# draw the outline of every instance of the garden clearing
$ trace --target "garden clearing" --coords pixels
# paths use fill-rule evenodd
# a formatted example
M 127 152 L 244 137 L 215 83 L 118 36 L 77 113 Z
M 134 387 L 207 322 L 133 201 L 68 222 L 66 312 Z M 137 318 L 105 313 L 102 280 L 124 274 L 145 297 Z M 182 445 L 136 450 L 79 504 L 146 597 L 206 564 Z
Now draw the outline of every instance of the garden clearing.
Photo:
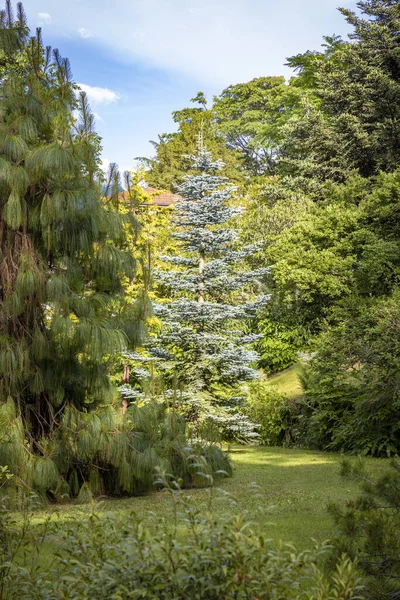
M 216 518 L 237 512 L 241 514 L 246 513 L 248 519 L 256 523 L 255 529 L 276 544 L 280 542 L 293 542 L 299 550 L 311 547 L 313 538 L 319 542 L 330 538 L 334 533 L 333 521 L 327 511 L 327 503 L 332 502 L 343 502 L 357 495 L 357 483 L 341 477 L 339 473 L 343 455 L 303 450 L 254 446 L 234 446 L 230 451 L 234 467 L 234 477 L 220 481 L 210 492 L 203 489 L 184 490 L 184 494 L 190 497 L 194 507 L 206 511 L 211 509 Z M 123 521 L 129 513 L 135 512 L 151 527 L 152 515 L 156 514 L 173 519 L 172 504 L 164 492 L 155 492 L 146 496 L 121 499 L 105 499 L 93 505 L 55 505 L 35 513 L 34 521 L 38 523 L 44 520 L 50 513 L 61 529 L 64 521 L 71 520 L 79 523 L 95 510 L 100 518 L 107 516 Z M 387 466 L 387 459 L 365 459 L 369 467 L 376 473 Z M 49 558 L 54 550 L 47 542 L 43 553 Z

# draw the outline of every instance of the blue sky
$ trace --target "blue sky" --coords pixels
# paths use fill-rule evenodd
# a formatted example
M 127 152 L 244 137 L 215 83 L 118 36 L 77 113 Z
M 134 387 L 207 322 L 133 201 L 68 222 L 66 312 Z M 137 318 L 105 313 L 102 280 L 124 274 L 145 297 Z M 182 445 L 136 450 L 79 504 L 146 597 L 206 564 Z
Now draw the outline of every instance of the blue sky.
M 228 85 L 249 80 L 253 77 L 282 74 L 289 78 L 290 72 L 284 65 L 285 57 L 312 49 L 319 49 L 323 35 L 340 34 L 346 36 L 349 29 L 337 6 L 355 9 L 357 1 L 322 0 L 25 0 L 24 4 L 30 27 L 41 26 L 45 43 L 57 48 L 70 59 L 75 81 L 86 90 L 97 118 L 97 128 L 103 139 L 103 157 L 105 166 L 108 161 L 117 162 L 122 170 L 133 168 L 135 156 L 152 156 L 152 148 L 148 140 L 156 140 L 158 134 L 174 130 L 171 112 L 187 105 L 200 89 L 210 99 Z

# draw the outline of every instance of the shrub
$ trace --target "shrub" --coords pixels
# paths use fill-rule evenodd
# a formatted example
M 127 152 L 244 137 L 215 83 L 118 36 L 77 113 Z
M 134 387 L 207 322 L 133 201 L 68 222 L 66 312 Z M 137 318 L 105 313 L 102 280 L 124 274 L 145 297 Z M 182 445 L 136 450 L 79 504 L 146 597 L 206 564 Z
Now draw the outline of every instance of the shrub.
M 299 348 L 297 341 L 298 333 L 296 329 L 287 328 L 283 325 L 269 320 L 260 321 L 258 330 L 264 336 L 257 345 L 257 349 L 260 355 L 259 365 L 267 372 L 275 373 L 283 370 L 294 364 L 297 360 L 297 355 Z
M 361 588 L 353 563 L 347 558 L 341 558 L 331 576 L 326 576 L 316 564 L 326 551 L 326 546 L 299 553 L 292 547 L 273 550 L 268 540 L 254 531 L 241 517 L 231 516 L 217 521 L 209 510 L 205 515 L 186 495 L 169 486 L 174 519 L 170 520 L 153 515 L 151 528 L 146 528 L 134 513 L 122 521 L 101 517 L 93 511 L 90 517 L 64 526 L 63 540 L 52 570 L 33 571 L 21 567 L 10 572 L 13 585 L 10 590 L 18 591 L 18 600 L 55 600 L 61 598 L 72 600 L 146 599 L 151 600 L 225 600 L 246 598 L 250 600 L 359 600 Z
M 35 576 L 39 571 L 38 561 L 41 548 L 49 532 L 50 516 L 41 521 L 40 531 L 33 527 L 32 521 L 33 509 L 37 508 L 41 502 L 40 496 L 31 493 L 22 498 L 19 503 L 20 509 L 17 514 L 9 510 L 10 499 L 6 496 L 0 497 L 0 600 L 13 600 L 19 597 L 19 573 L 23 573 L 22 580 L 35 581 Z M 4 488 L 14 477 L 7 466 L 0 465 L 0 489 Z M 32 600 L 39 596 L 32 594 Z
M 324 449 L 367 455 L 382 456 L 397 455 L 400 451 L 400 390 L 399 383 L 400 361 L 400 289 L 396 289 L 391 296 L 378 299 L 354 297 L 334 309 L 330 316 L 330 325 L 315 343 L 316 352 L 307 369 L 304 388 L 306 402 L 311 411 L 309 422 L 309 438 L 314 446 Z
M 332 504 L 329 508 L 338 529 L 338 535 L 334 542 L 333 560 L 337 559 L 345 552 L 351 559 L 355 559 L 365 576 L 367 585 L 366 595 L 372 600 L 396 599 L 400 597 L 400 459 L 392 459 L 390 470 L 385 470 L 380 476 L 373 478 L 367 473 L 362 462 L 355 463 L 343 462 L 342 475 L 358 479 L 361 484 L 361 494 L 343 506 Z
M 262 443 L 270 445 L 281 445 L 288 442 L 290 434 L 290 427 L 289 429 L 291 411 L 289 398 L 278 391 L 277 388 L 271 385 L 266 380 L 257 380 L 249 384 L 248 389 L 247 408 L 249 416 L 260 425 L 259 433 Z
M 48 456 L 30 458 L 30 447 L 23 430 L 15 402 L 10 399 L 7 403 L 0 404 L 0 464 L 6 464 L 15 476 L 0 489 L 0 498 L 6 493 L 10 505 L 17 506 L 18 495 L 33 492 L 44 502 L 55 499 L 66 502 L 73 497 L 79 502 L 86 502 L 88 498 L 105 494 L 117 496 L 142 494 L 152 490 L 154 468 L 159 467 L 184 481 L 185 488 L 202 485 L 194 470 L 199 462 L 206 463 L 203 470 L 216 477 L 216 472 L 222 470 L 231 476 L 232 470 L 227 455 L 215 444 L 212 453 L 213 461 L 211 466 L 207 461 L 210 454 L 210 443 L 191 439 L 187 424 L 181 415 L 165 402 L 150 401 L 141 405 L 130 404 L 124 414 L 118 405 L 100 406 L 92 411 L 83 412 L 71 407 L 66 407 L 53 438 L 43 441 L 41 451 Z

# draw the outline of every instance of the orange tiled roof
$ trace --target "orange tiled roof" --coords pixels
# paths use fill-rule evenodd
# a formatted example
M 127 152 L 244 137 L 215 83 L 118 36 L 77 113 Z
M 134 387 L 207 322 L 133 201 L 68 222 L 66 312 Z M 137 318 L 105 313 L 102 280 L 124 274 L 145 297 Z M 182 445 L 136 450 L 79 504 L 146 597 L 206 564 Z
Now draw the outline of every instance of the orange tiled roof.
M 151 196 L 152 203 L 160 207 L 167 207 L 172 205 L 179 201 L 181 198 L 179 195 L 168 192 L 162 192 L 154 188 L 149 186 L 145 187 L 144 186 L 140 186 L 147 194 Z M 118 197 L 122 200 L 128 199 L 128 192 L 121 192 Z
M 169 206 L 175 203 L 180 200 L 180 196 L 176 194 L 173 194 L 169 192 L 162 192 L 150 186 L 145 187 L 141 186 L 144 191 L 151 196 L 153 204 L 163 207 Z

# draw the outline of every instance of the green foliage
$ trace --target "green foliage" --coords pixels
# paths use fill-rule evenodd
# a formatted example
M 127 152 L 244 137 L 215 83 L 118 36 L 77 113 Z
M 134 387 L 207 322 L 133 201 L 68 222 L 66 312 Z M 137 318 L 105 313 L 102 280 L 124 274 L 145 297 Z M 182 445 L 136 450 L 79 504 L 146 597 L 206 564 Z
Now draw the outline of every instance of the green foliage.
M 310 205 L 279 232 L 269 229 L 269 243 L 264 250 L 274 265 L 272 272 L 274 291 L 273 310 L 266 323 L 273 333 L 260 342 L 260 347 L 281 349 L 280 335 L 304 332 L 304 337 L 293 338 L 283 347 L 287 352 L 310 349 L 317 352 L 307 379 L 305 403 L 299 407 L 304 426 L 302 438 L 309 446 L 373 454 L 397 453 L 399 449 L 397 395 L 398 368 L 396 358 L 397 289 L 400 259 L 398 234 L 394 225 L 399 205 L 399 174 L 397 170 L 370 180 L 352 177 L 343 185 L 326 185 L 322 201 Z M 282 215 L 278 200 L 274 206 L 266 209 L 266 226 L 277 213 Z M 310 343 L 306 338 L 322 329 L 321 338 Z M 264 320 L 257 326 L 264 326 Z
M 39 529 L 34 527 L 32 521 L 33 510 L 38 506 L 38 495 L 31 494 L 22 500 L 18 514 L 10 511 L 8 504 L 15 504 L 10 497 L 1 497 L 0 502 L 0 598 L 6 600 L 14 598 L 20 589 L 15 577 L 20 573 L 24 573 L 23 578 L 31 581 L 35 581 L 35 575 L 39 570 L 39 558 L 40 550 L 49 531 L 50 518 L 46 517 Z M 4 483 L 13 478 L 6 467 L 0 467 L 0 490 Z
M 14 562 L 7 576 L 9 595 L 3 595 L 8 600 L 17 588 L 20 600 L 52 600 L 62 596 L 71 599 L 91 598 L 102 599 L 114 598 L 181 599 L 215 600 L 223 598 L 241 598 L 315 600 L 362 600 L 362 588 L 354 564 L 344 556 L 331 575 L 325 575 L 318 564 L 326 554 L 326 545 L 317 547 L 310 551 L 298 552 L 291 546 L 273 550 L 268 539 L 254 531 L 249 523 L 239 516 L 216 519 L 212 515 L 212 497 L 210 493 L 208 510 L 206 514 L 181 494 L 175 485 L 168 484 L 166 491 L 170 494 L 174 518 L 172 527 L 163 517 L 153 516 L 151 527 L 147 528 L 135 514 L 131 514 L 121 523 L 109 518 L 100 520 L 95 512 L 77 528 L 75 523 L 65 525 L 56 563 L 51 570 L 38 569 L 33 572 Z M 160 477 L 159 484 L 165 486 L 166 480 Z
M 264 336 L 256 346 L 260 356 L 259 365 L 267 372 L 275 373 L 283 370 L 292 365 L 297 361 L 298 351 L 303 347 L 307 337 L 301 327 L 291 324 L 284 323 L 275 317 L 275 318 L 264 319 L 257 322 L 257 331 Z
M 399 173 L 398 169 L 390 173 L 381 173 L 378 177 L 369 179 L 353 176 L 341 185 L 325 184 L 319 188 L 319 202 L 304 200 L 283 191 L 279 182 L 261 189 L 251 210 L 248 227 L 254 226 L 259 208 L 264 233 L 264 255 L 273 266 L 269 283 L 273 296 L 269 309 L 255 327 L 264 328 L 268 334 L 260 343 L 260 349 L 267 348 L 265 367 L 273 370 L 275 360 L 280 368 L 297 350 L 316 351 L 306 382 L 306 399 L 296 404 L 299 418 L 294 423 L 293 438 L 307 446 L 379 455 L 397 453 L 399 448 L 397 384 L 398 380 L 397 349 L 397 305 L 400 258 L 398 232 L 395 225 L 399 208 Z M 287 200 L 285 209 L 281 198 Z
M 86 483 L 83 483 L 79 491 L 79 493 L 76 499 L 77 504 L 85 504 L 93 502 L 93 494 L 89 483 L 85 482 Z
M 240 185 L 248 207 L 242 219 L 242 246 L 257 241 L 257 251 L 248 257 L 246 268 L 271 267 L 265 283 L 272 300 L 253 320 L 251 333 L 262 333 L 260 366 L 272 373 L 293 364 L 299 351 L 316 351 L 305 378 L 306 396 L 293 405 L 289 425 L 280 430 L 281 408 L 277 395 L 262 401 L 264 390 L 253 391 L 253 411 L 259 412 L 266 442 L 281 443 L 283 437 L 316 447 L 379 455 L 399 452 L 398 346 L 400 250 L 398 227 L 400 188 L 400 66 L 398 48 L 399 4 L 392 0 L 360 0 L 357 13 L 340 9 L 353 31 L 350 44 L 335 36 L 325 37 L 322 52 L 308 51 L 287 60 L 297 73 L 288 83 L 281 77 L 262 77 L 226 87 L 209 108 L 202 92 L 192 100 L 196 105 L 173 113 L 178 131 L 160 136 L 155 158 L 148 161 L 148 181 L 159 188 L 175 188 L 191 170 L 188 155 L 194 151 L 200 138 L 210 151 L 225 162 L 223 174 Z M 206 476 L 227 460 L 218 450 L 190 443 L 175 411 L 167 411 L 165 404 L 120 408 L 112 382 L 134 380 L 135 392 L 139 378 L 137 364 L 126 359 L 126 350 L 142 345 L 148 325 L 153 335 L 161 323 L 150 316 L 151 268 L 159 260 L 170 218 L 143 216 L 142 198 L 127 179 L 128 194 L 121 200 L 119 174 L 113 165 L 106 184 L 106 199 L 101 199 L 100 145 L 86 96 L 75 89 L 68 61 L 44 46 L 39 32 L 31 39 L 21 4 L 15 18 L 9 1 L 0 17 L 0 466 L 8 465 L 13 478 L 7 484 L 8 491 L 34 488 L 41 499 L 77 497 L 81 488 L 95 495 L 106 493 L 136 493 L 149 489 L 153 467 L 168 468 L 188 485 L 199 484 L 192 464 L 202 462 Z M 245 417 L 236 397 L 228 417 L 224 407 L 230 395 L 219 394 L 217 406 L 211 407 L 209 390 L 201 389 L 195 402 L 185 402 L 198 437 L 207 428 L 209 438 L 228 437 Z M 192 378 L 187 365 L 200 363 L 189 346 L 176 350 L 182 377 Z M 241 355 L 231 352 L 224 360 L 227 388 L 232 382 L 232 365 Z M 214 350 L 204 364 L 210 387 L 220 380 L 211 366 Z M 225 303 L 228 291 L 219 264 L 214 265 L 223 284 L 216 300 Z M 183 262 L 177 270 L 177 298 L 182 298 Z M 245 299 L 240 292 L 233 294 L 234 309 Z M 165 294 L 170 271 L 158 287 Z M 133 213 L 140 213 L 141 231 Z
M 276 168 L 282 128 L 289 117 L 295 112 L 300 100 L 300 94 L 295 87 L 287 86 L 284 77 L 259 77 L 248 82 L 229 86 L 221 92 L 220 96 L 215 96 L 212 110 L 216 118 L 218 130 L 225 139 L 227 147 L 235 151 L 242 159 L 242 168 L 253 177 L 268 174 L 273 174 Z
M 309 436 L 318 446 L 364 454 L 384 455 L 397 454 L 400 446 L 398 382 L 399 364 L 399 335 L 398 331 L 399 313 L 399 292 L 397 288 L 389 298 L 385 297 L 377 301 L 364 301 L 356 297 L 334 313 L 331 330 L 322 336 L 317 347 L 317 354 L 310 364 L 305 383 L 307 403 L 312 407 Z
M 168 408 L 166 403 L 151 402 L 129 406 L 125 414 L 118 405 L 102 406 L 91 412 L 84 412 L 71 406 L 66 407 L 58 427 L 54 434 L 39 441 L 37 445 L 44 456 L 25 456 L 28 449 L 17 414 L 11 400 L 0 408 L 7 417 L 9 434 L 0 439 L 0 462 L 10 465 L 10 473 L 15 476 L 4 484 L 3 496 L 11 492 L 24 495 L 31 489 L 36 490 L 43 502 L 48 497 L 63 501 L 76 497 L 77 503 L 84 503 L 101 494 L 138 494 L 150 491 L 153 486 L 153 476 L 155 468 L 160 468 L 180 478 L 185 486 L 203 486 L 205 482 L 197 475 L 196 465 L 201 464 L 203 473 L 217 478 L 223 471 L 227 477 L 233 473 L 228 457 L 218 447 L 211 444 L 204 446 L 198 441 L 190 441 L 185 420 L 176 412 Z M 14 433 L 20 426 L 20 437 Z
M 400 524 L 399 520 L 400 508 L 400 463 L 398 458 L 392 460 L 390 470 L 385 469 L 373 479 L 361 462 L 356 463 L 344 462 L 342 469 L 342 475 L 360 482 L 360 495 L 343 506 L 335 504 L 329 506 L 337 527 L 338 536 L 334 541 L 334 552 L 331 559 L 331 565 L 345 552 L 352 560 L 356 560 L 366 579 L 366 595 L 372 600 L 394 599 L 398 597 L 400 592 Z
M 289 64 L 300 72 L 297 84 L 311 89 L 317 102 L 304 101 L 303 112 L 288 124 L 282 150 L 286 172 L 318 181 L 330 180 L 343 181 L 355 170 L 367 177 L 377 174 L 380 170 L 389 171 L 395 168 L 399 159 L 397 139 L 399 134 L 397 108 L 388 113 L 386 106 L 397 107 L 400 89 L 397 47 L 397 23 L 399 16 L 399 7 L 385 0 L 371 2 L 359 2 L 361 12 L 357 15 L 349 10 L 340 10 L 354 28 L 352 45 L 337 38 L 327 38 L 324 54 L 308 52 L 289 59 Z
M 282 234 L 268 250 L 274 265 L 274 276 L 277 286 L 282 290 L 293 295 L 297 293 L 300 302 L 326 305 L 350 291 L 352 284 L 352 268 L 354 260 L 348 241 L 348 231 L 353 229 L 357 214 L 352 207 L 346 208 L 337 204 L 320 207 L 313 207 L 308 215 Z
M 175 191 L 178 185 L 182 183 L 185 175 L 192 173 L 192 162 L 189 156 L 195 153 L 198 147 L 198 138 L 200 133 L 207 148 L 214 156 L 218 156 L 225 164 L 222 174 L 236 183 L 240 183 L 243 179 L 240 170 L 239 154 L 227 147 L 216 123 L 216 119 L 212 109 L 208 109 L 206 99 L 200 91 L 191 101 L 199 106 L 185 108 L 173 113 L 173 120 L 178 126 L 178 131 L 173 133 L 165 133 L 159 136 L 159 142 L 152 142 L 156 152 L 155 157 L 151 159 L 140 159 L 149 169 L 145 175 L 147 182 L 158 189 L 163 189 Z
M 133 215 L 134 203 L 120 203 L 119 175 L 114 165 L 109 174 L 105 198 L 101 197 L 100 140 L 93 128 L 94 120 L 86 97 L 73 82 L 68 60 L 44 47 L 39 29 L 31 39 L 20 7 L 15 21 L 8 1 L 6 13 L 0 15 L 0 48 L 9 59 L 5 64 L 0 83 L 0 464 L 7 465 L 14 476 L 4 490 L 15 504 L 33 489 L 41 500 L 77 498 L 80 503 L 101 493 L 130 494 L 148 491 L 151 487 L 154 468 L 159 466 L 182 478 L 185 484 L 194 486 L 193 464 L 200 460 L 211 475 L 215 469 L 230 472 L 230 466 L 223 452 L 216 450 L 209 465 L 202 446 L 188 442 L 185 427 L 163 404 L 121 409 L 116 391 L 110 382 L 109 371 L 116 355 L 142 342 L 145 336 L 146 296 L 132 293 L 136 265 L 131 246 L 137 240 L 137 222 Z M 20 68 L 15 68 L 17 54 L 21 54 Z
M 261 366 L 271 372 L 284 368 L 294 362 L 297 351 L 319 351 L 322 360 L 313 364 L 313 375 L 308 384 L 308 397 L 299 408 L 310 445 L 379 454 L 398 452 L 397 398 L 394 386 L 398 379 L 389 350 L 389 338 L 380 346 L 381 358 L 372 349 L 370 355 L 356 341 L 351 321 L 356 303 L 366 307 L 371 300 L 387 298 L 388 311 L 392 312 L 392 294 L 399 284 L 400 244 L 398 233 L 400 66 L 398 48 L 399 4 L 391 0 L 368 0 L 357 3 L 358 11 L 339 9 L 352 29 L 350 44 L 337 36 L 326 36 L 321 51 L 309 51 L 289 58 L 287 63 L 296 74 L 288 83 L 281 77 L 260 77 L 245 83 L 231 85 L 214 98 L 210 111 L 205 111 L 204 96 L 198 95 L 199 108 L 182 110 L 178 119 L 189 124 L 207 114 L 220 142 L 238 157 L 248 207 L 242 221 L 245 242 L 259 241 L 260 250 L 251 265 L 272 266 L 267 284 L 271 299 L 270 307 L 254 321 L 253 330 L 265 334 L 259 346 L 262 357 Z M 345 358 L 342 365 L 329 356 L 324 342 L 314 344 L 315 338 L 322 332 L 338 355 L 351 354 L 353 365 Z M 167 172 L 169 158 L 160 156 L 160 163 Z M 392 327 L 379 333 L 385 338 L 392 334 Z M 356 316 L 359 328 L 370 326 Z M 386 370 L 386 356 L 390 365 L 390 382 Z M 341 350 L 346 343 L 355 347 Z
M 278 389 L 265 380 L 257 380 L 248 384 L 247 405 L 247 410 L 249 415 L 254 421 L 260 425 L 259 432 L 260 438 L 263 444 L 275 446 L 284 445 L 288 443 L 290 438 L 290 432 L 291 404 L 289 398 L 285 395 L 279 392 Z
M 34 464 L 32 468 L 32 484 L 34 488 L 40 491 L 44 491 L 55 488 L 59 479 L 59 474 L 57 466 L 54 461 L 50 458 L 34 457 Z
M 1 82 L 0 130 L 1 154 L 0 210 L 3 217 L 0 232 L 0 309 L 3 317 L 0 322 L 0 403 L 5 402 L 10 395 L 16 403 L 28 435 L 35 440 L 56 428 L 60 408 L 70 403 L 82 408 L 95 394 L 97 402 L 111 399 L 105 355 L 127 346 L 128 341 L 112 314 L 112 300 L 114 295 L 122 292 L 121 280 L 123 276 L 133 276 L 133 260 L 124 250 L 121 235 L 123 220 L 112 203 L 105 205 L 100 196 L 99 171 L 100 141 L 93 129 L 93 119 L 85 95 L 76 96 L 76 87 L 72 81 L 68 60 L 44 47 L 38 30 L 36 37 L 30 38 L 26 29 L 19 50 L 27 59 L 27 70 L 8 72 Z M 4 35 L 19 25 L 6 19 L 0 27 Z

